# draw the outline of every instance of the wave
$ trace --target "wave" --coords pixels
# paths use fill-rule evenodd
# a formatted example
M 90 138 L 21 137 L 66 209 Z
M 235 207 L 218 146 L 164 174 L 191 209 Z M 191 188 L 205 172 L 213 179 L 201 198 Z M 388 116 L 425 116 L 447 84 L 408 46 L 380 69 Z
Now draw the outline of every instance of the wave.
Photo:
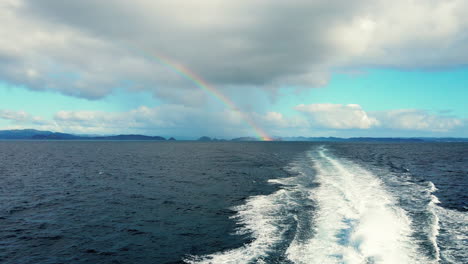
M 440 202 L 438 198 L 433 193 L 438 190 L 437 189 L 433 183 L 429 181 L 429 188 L 428 192 L 430 193 L 430 201 L 428 205 L 429 211 L 431 214 L 432 222 L 429 239 L 431 242 L 435 251 L 435 257 L 436 261 L 440 261 L 440 249 L 438 245 L 437 238 L 439 234 L 440 227 L 439 222 L 439 218 L 436 211 L 438 206 L 436 205 L 441 203 Z
M 324 148 L 320 148 L 316 153 L 310 153 L 311 162 L 317 171 L 316 179 L 319 184 L 318 188 L 312 191 L 310 198 L 316 201 L 319 208 L 315 214 L 315 225 L 316 235 L 309 240 L 301 242 L 294 240 L 287 252 L 288 258 L 295 263 L 430 263 L 427 258 L 418 254 L 417 247 L 411 238 L 411 221 L 404 210 L 400 208 L 395 198 L 384 187 L 383 183 L 370 172 L 349 161 L 332 157 Z
M 241 227 L 237 231 L 237 235 L 250 235 L 254 241 L 239 248 L 200 257 L 192 256 L 185 260 L 188 263 L 221 263 L 225 264 L 244 263 L 265 263 L 264 260 L 268 255 L 268 253 L 274 249 L 276 245 L 282 243 L 284 233 L 289 228 L 286 210 L 287 211 L 293 207 L 294 200 L 290 199 L 288 191 L 282 189 L 270 195 L 260 195 L 249 198 L 245 204 L 232 208 L 238 212 L 233 217 Z
M 468 231 L 466 214 L 441 208 L 434 193 L 437 189 L 431 182 L 413 183 L 409 172 L 402 172 L 394 175 L 378 168 L 369 168 L 333 155 L 324 146 L 311 151 L 290 165 L 288 170 L 296 175 L 293 177 L 269 180 L 270 184 L 277 184 L 281 189 L 269 195 L 252 196 L 242 205 L 233 208 L 237 213 L 232 217 L 239 225 L 237 234 L 251 236 L 251 241 L 242 247 L 203 256 L 190 256 L 185 261 L 192 264 L 199 263 L 233 264 L 238 263 L 351 263 L 457 263 L 461 260 L 465 260 L 464 252 L 468 238 Z
M 440 253 L 440 258 L 446 263 L 468 263 L 468 214 L 464 212 L 448 209 L 435 205 L 434 210 L 440 221 L 440 230 L 438 233 L 438 240 L 444 243 L 439 243 L 441 248 Z
M 284 254 L 292 238 L 290 234 L 296 232 L 306 236 L 307 231 L 310 230 L 310 225 L 304 225 L 312 219 L 313 210 L 313 205 L 308 198 L 310 187 L 310 171 L 306 174 L 301 171 L 297 170 L 298 166 L 294 163 L 287 168 L 295 177 L 276 179 L 269 179 L 269 183 L 281 186 L 281 189 L 269 195 L 259 195 L 251 197 L 247 200 L 245 204 L 231 208 L 237 212 L 231 219 L 238 221 L 239 227 L 236 233 L 239 235 L 250 235 L 252 241 L 239 248 L 229 250 L 203 256 L 191 256 L 183 260 L 187 263 L 214 264 L 226 264 L 255 263 L 259 264 L 268 263 L 287 263 Z

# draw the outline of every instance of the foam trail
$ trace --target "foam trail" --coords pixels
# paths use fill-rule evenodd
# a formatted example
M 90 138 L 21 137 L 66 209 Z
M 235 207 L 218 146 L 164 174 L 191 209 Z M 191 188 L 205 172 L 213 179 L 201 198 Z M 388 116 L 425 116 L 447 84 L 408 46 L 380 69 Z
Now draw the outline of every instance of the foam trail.
M 312 190 L 310 198 L 316 201 L 319 208 L 314 217 L 315 229 L 315 235 L 306 241 L 294 240 L 287 251 L 288 258 L 295 263 L 431 263 L 426 257 L 419 255 L 417 251 L 417 245 L 411 241 L 411 222 L 404 210 L 397 206 L 397 201 L 384 187 L 382 182 L 374 175 L 355 164 L 348 161 L 335 159 L 322 147 L 318 152 L 310 156 L 315 165 L 317 172 L 317 182 L 321 185 L 317 188 Z
M 312 263 L 367 263 L 399 264 L 410 263 L 454 263 L 464 257 L 456 255 L 463 246 L 466 236 L 457 232 L 445 232 L 443 221 L 451 224 L 459 222 L 461 227 L 466 227 L 459 215 L 447 214 L 443 208 L 437 205 L 438 199 L 433 193 L 436 189 L 433 184 L 416 185 L 390 174 L 377 171 L 372 168 L 366 169 L 348 160 L 334 157 L 323 147 L 304 155 L 288 166 L 288 170 L 296 176 L 288 178 L 273 179 L 268 182 L 281 185 L 281 189 L 269 195 L 262 195 L 250 197 L 245 204 L 232 208 L 238 212 L 233 218 L 241 225 L 237 233 L 250 235 L 253 240 L 242 247 L 203 256 L 192 256 L 185 260 L 187 263 L 219 264 L 252 263 L 295 263 L 299 264 Z M 427 216 L 423 222 L 417 221 L 414 224 L 409 216 L 414 210 Z M 439 237 L 450 238 L 450 247 L 439 249 Z M 411 206 L 407 203 L 400 205 L 399 199 L 410 201 Z M 435 249 L 427 251 L 427 245 Z M 467 229 L 459 228 L 462 233 Z M 439 218 L 443 219 L 439 227 Z M 417 201 L 418 205 L 411 211 Z
M 439 218 L 436 211 L 437 204 L 441 203 L 440 202 L 438 198 L 434 195 L 432 193 L 436 191 L 437 191 L 437 189 L 433 183 L 429 182 L 430 189 L 429 190 L 431 200 L 428 206 L 430 213 L 431 211 L 432 217 L 432 221 L 433 223 L 431 227 L 431 233 L 429 238 L 435 250 L 435 255 L 436 261 L 440 261 L 440 249 L 438 246 L 437 241 L 437 237 L 439 234 L 440 227 L 439 222 Z
M 246 204 L 232 208 L 238 212 L 234 217 L 241 226 L 238 231 L 239 234 L 249 234 L 254 238 L 252 242 L 243 246 L 243 247 L 200 257 L 192 257 L 186 260 L 187 263 L 218 264 L 255 263 L 266 263 L 264 260 L 272 250 L 274 252 L 274 247 L 283 241 L 283 234 L 288 228 L 288 221 L 287 217 L 283 217 L 288 209 L 294 206 L 294 201 L 290 198 L 287 190 L 282 189 L 270 195 L 265 195 L 253 196 L 247 200 Z
M 451 263 L 455 264 L 462 263 L 468 263 L 468 214 L 464 212 L 448 209 L 435 205 L 434 210 L 440 221 L 440 229 L 438 235 L 439 244 L 442 248 L 440 251 L 440 258 L 446 263 Z

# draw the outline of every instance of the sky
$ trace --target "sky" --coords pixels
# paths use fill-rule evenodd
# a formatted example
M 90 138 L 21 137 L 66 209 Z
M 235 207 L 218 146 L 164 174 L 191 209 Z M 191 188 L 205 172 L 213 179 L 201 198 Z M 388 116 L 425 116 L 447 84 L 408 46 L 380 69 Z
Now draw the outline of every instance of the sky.
M 72 1 L 50 0 L 1 0 L 0 8 L 0 129 L 20 129 L 29 128 L 79 134 L 143 134 L 190 139 L 205 136 L 224 138 L 251 136 L 266 138 L 275 136 L 468 137 L 468 15 L 468 0 L 360 0 L 352 1 L 330 0 L 300 0 L 282 1 L 260 0 L 242 1 L 220 0 L 189 1 L 175 0 L 90 0 Z

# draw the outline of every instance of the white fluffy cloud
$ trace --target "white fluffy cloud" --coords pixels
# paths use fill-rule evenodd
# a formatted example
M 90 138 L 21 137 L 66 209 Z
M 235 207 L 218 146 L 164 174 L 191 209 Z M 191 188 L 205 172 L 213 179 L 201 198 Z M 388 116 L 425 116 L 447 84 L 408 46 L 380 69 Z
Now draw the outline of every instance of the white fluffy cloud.
M 465 125 L 465 120 L 451 116 L 431 113 L 427 111 L 414 109 L 402 109 L 373 112 L 366 112 L 360 105 L 354 104 L 343 105 L 339 104 L 314 104 L 306 105 L 302 104 L 295 107 L 297 111 L 301 112 L 312 122 L 312 126 L 334 129 L 362 129 L 383 128 L 395 130 L 403 130 L 435 132 L 447 132 Z
M 22 111 L 0 110 L 0 118 L 8 121 L 12 124 L 2 128 L 32 128 L 73 133 L 96 134 L 134 133 L 152 135 L 180 136 L 192 138 L 203 135 L 222 137 L 252 136 L 255 132 L 246 119 L 265 130 L 270 136 L 317 136 L 334 135 L 338 136 L 361 135 L 368 132 L 375 136 L 403 135 L 410 130 L 413 135 L 442 135 L 447 132 L 459 131 L 455 135 L 463 135 L 468 129 L 468 120 L 453 117 L 446 114 L 435 114 L 422 110 L 404 109 L 374 112 L 366 112 L 360 105 L 354 104 L 343 105 L 339 104 L 302 104 L 295 107 L 299 114 L 287 116 L 279 112 L 272 111 L 262 114 L 253 112 L 247 113 L 226 110 L 209 112 L 196 107 L 189 107 L 173 104 L 168 104 L 155 107 L 142 106 L 126 112 L 83 111 L 57 111 L 51 121 Z M 379 131 L 392 131 L 391 133 L 379 134 Z
M 463 120 L 455 117 L 443 115 L 431 114 L 426 111 L 413 109 L 402 109 L 400 110 L 394 110 L 379 112 L 375 112 L 374 114 L 381 122 L 382 127 L 394 129 L 423 131 L 446 132 L 458 127 L 460 127 L 464 124 Z
M 256 115 L 256 119 L 260 122 L 261 122 L 263 126 L 271 128 L 295 128 L 306 127 L 310 126 L 309 122 L 305 119 L 300 117 L 295 116 L 291 117 L 286 117 L 282 114 L 278 112 L 268 112 L 264 115 Z
M 421 0 L 399 0 L 395 1 L 372 1 L 368 7 L 364 9 L 345 24 L 340 24 L 332 33 L 338 45 L 337 50 L 343 52 L 343 62 L 351 67 L 359 65 L 368 65 L 407 69 L 428 69 L 454 67 L 467 64 L 468 58 L 468 47 L 466 42 L 468 35 L 468 17 L 464 14 L 468 7 L 468 2 L 464 0 L 432 1 Z
M 0 110 L 0 118 L 8 120 L 11 120 L 15 121 L 20 122 L 27 120 L 30 118 L 29 114 L 24 111 L 20 111 L 4 110 Z
M 60 131 L 70 132 L 111 134 L 118 133 L 134 133 L 154 135 L 164 135 L 189 136 L 194 137 L 198 135 L 223 136 L 224 135 L 229 136 L 248 135 L 252 133 L 251 128 L 247 126 L 241 113 L 227 110 L 208 113 L 201 109 L 172 104 L 170 105 L 163 105 L 151 108 L 144 106 L 125 112 L 82 111 L 60 111 L 55 114 L 54 121 Z
M 295 107 L 296 110 L 303 113 L 317 126 L 326 128 L 343 129 L 367 129 L 380 124 L 375 118 L 369 116 L 359 105 L 355 104 L 342 105 L 340 104 L 314 104 L 306 105 L 302 104 Z
M 16 111 L 4 109 L 0 109 L 0 119 L 11 121 L 16 124 L 25 124 L 44 125 L 50 123 L 41 117 L 32 115 L 24 111 Z
M 360 0 L 356 1 L 320 0 L 269 1 L 265 0 L 239 1 L 213 0 L 196 1 L 168 0 L 153 1 L 101 0 L 64 1 L 60 0 L 3 0 L 0 4 L 0 78 L 16 84 L 22 84 L 32 89 L 54 90 L 69 95 L 88 98 L 102 98 L 116 88 L 151 91 L 158 98 L 180 103 L 203 102 L 202 96 L 195 86 L 161 65 L 153 54 L 164 55 L 186 66 L 219 88 L 230 86 L 268 89 L 287 84 L 317 87 L 326 84 L 331 69 L 343 67 L 354 70 L 369 65 L 385 67 L 428 69 L 464 65 L 468 64 L 468 18 L 465 13 L 468 8 L 468 2 L 464 0 L 430 1 L 424 0 Z

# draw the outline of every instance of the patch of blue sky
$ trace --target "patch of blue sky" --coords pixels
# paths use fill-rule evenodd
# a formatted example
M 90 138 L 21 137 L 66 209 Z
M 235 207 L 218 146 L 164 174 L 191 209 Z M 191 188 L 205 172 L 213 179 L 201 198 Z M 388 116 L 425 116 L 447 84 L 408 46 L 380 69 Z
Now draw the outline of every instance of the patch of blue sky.
M 143 105 L 150 107 L 158 106 L 161 103 L 148 92 L 136 91 L 128 91 L 124 89 L 117 89 L 107 96 L 97 100 L 92 100 L 64 95 L 60 93 L 52 91 L 39 91 L 27 89 L 21 86 L 12 85 L 5 82 L 0 82 L 0 108 L 5 109 L 19 111 L 25 111 L 34 115 L 38 115 L 47 118 L 52 118 L 55 113 L 61 110 L 74 111 L 86 110 L 95 111 L 120 112 L 126 111 L 137 108 Z
M 320 103 L 349 104 L 349 103 L 361 105 L 365 111 L 377 111 L 397 109 L 423 109 L 438 113 L 449 114 L 460 117 L 468 117 L 468 111 L 468 68 L 440 71 L 405 71 L 390 69 L 368 69 L 358 74 L 342 73 L 334 73 L 326 86 L 321 88 L 307 89 L 300 93 L 294 93 L 294 87 L 285 87 L 280 90 L 280 94 L 276 109 L 283 113 L 293 113 L 292 107 L 301 103 L 305 104 Z

